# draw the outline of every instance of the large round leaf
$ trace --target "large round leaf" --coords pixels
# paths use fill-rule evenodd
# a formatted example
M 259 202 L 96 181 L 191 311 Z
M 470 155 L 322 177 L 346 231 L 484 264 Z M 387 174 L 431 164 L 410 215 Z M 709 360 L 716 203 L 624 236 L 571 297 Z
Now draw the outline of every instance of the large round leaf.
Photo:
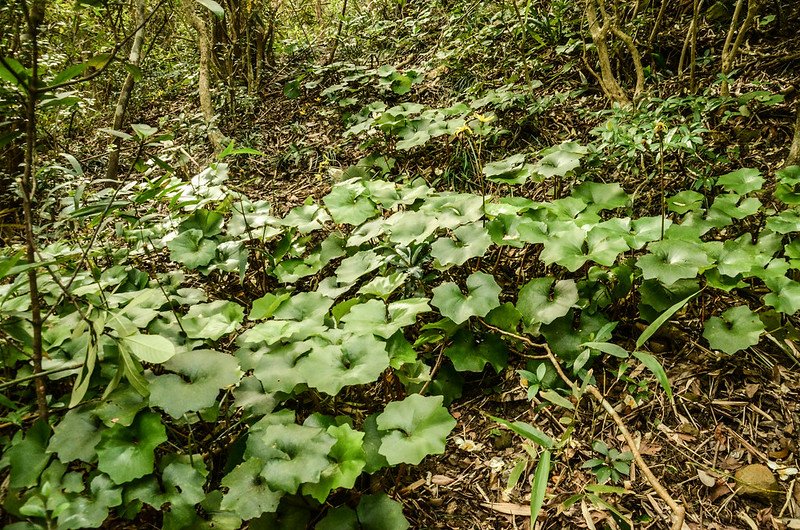
M 644 279 L 656 279 L 668 286 L 681 279 L 693 278 L 697 276 L 700 271 L 708 267 L 711 263 L 701 246 L 695 243 L 681 240 L 665 240 L 652 243 L 648 246 L 649 253 L 638 259 L 637 265 L 642 271 Z
M 462 265 L 472 258 L 484 255 L 492 243 L 491 237 L 486 229 L 478 224 L 472 224 L 460 227 L 454 230 L 453 234 L 456 238 L 446 237 L 440 238 L 431 244 L 431 256 L 436 259 L 436 268 L 445 268 Z
M 236 330 L 244 318 L 244 311 L 243 307 L 232 301 L 218 300 L 210 303 L 193 305 L 181 320 L 182 327 L 189 338 L 195 338 L 215 340 Z
M 322 339 L 317 339 L 309 354 L 297 363 L 297 368 L 308 385 L 330 395 L 336 395 L 345 386 L 365 384 L 375 381 L 390 364 L 385 342 L 377 340 L 372 334 L 366 335 L 345 337 L 341 344 L 328 343 Z
M 131 426 L 116 425 L 102 433 L 101 440 L 97 447 L 98 461 L 98 470 L 108 474 L 116 484 L 122 484 L 152 473 L 154 468 L 154 449 L 167 440 L 166 431 L 158 414 L 145 412 L 138 415 Z
M 245 458 L 256 457 L 264 463 L 261 475 L 265 478 L 270 489 L 295 494 L 302 483 L 315 483 L 320 480 L 322 472 L 329 466 L 328 453 L 336 442 L 335 438 L 319 428 L 298 425 L 293 423 L 268 425 L 252 432 L 248 436 Z
M 165 364 L 164 368 L 174 373 L 149 377 L 150 403 L 161 408 L 173 417 L 178 418 L 187 412 L 201 410 L 212 406 L 215 402 L 220 390 L 237 383 L 242 374 L 236 359 L 230 355 L 211 350 L 198 350 L 178 354 Z
M 334 221 L 339 224 L 359 225 L 378 214 L 378 210 L 368 195 L 368 191 L 359 179 L 353 179 L 338 183 L 333 186 L 330 193 L 322 199 L 328 209 Z
M 263 462 L 257 458 L 248 458 L 222 478 L 221 485 L 228 488 L 228 492 L 223 496 L 220 508 L 231 511 L 244 520 L 255 518 L 266 512 L 272 512 L 276 511 L 283 493 L 270 489 L 267 480 L 263 475 Z
M 504 342 L 492 333 L 482 337 L 477 337 L 467 330 L 460 330 L 456 334 L 452 344 L 445 349 L 444 353 L 451 361 L 458 372 L 465 371 L 478 372 L 482 371 L 488 362 L 498 374 L 507 364 L 508 351 Z
M 531 326 L 538 323 L 549 324 L 558 318 L 566 315 L 569 311 L 578 301 L 579 297 L 576 284 L 573 280 L 560 280 L 556 282 L 550 277 L 532 279 L 520 290 L 517 307 L 523 318 L 526 325 Z
M 354 430 L 347 423 L 339 426 L 331 426 L 327 428 L 327 433 L 336 439 L 336 443 L 331 449 L 328 457 L 332 463 L 322 472 L 319 482 L 315 484 L 310 483 L 303 486 L 303 493 L 312 497 L 323 503 L 331 491 L 340 487 L 348 489 L 353 487 L 356 480 L 363 470 L 366 463 L 366 457 L 362 444 L 365 433 Z
M 722 313 L 721 317 L 711 317 L 705 324 L 703 335 L 709 342 L 711 348 L 731 354 L 758 344 L 761 333 L 765 330 L 765 326 L 758 316 L 746 306 L 738 306 L 729 309 Z
M 432 454 L 442 454 L 445 448 L 446 438 L 455 426 L 456 421 L 442 405 L 443 396 L 432 396 L 426 397 L 416 393 L 403 400 L 389 403 L 384 410 L 376 419 L 378 429 L 385 432 L 378 452 L 385 457 L 390 465 L 395 465 L 400 463 L 419 464 L 425 456 Z
M 457 324 L 461 324 L 473 316 L 483 317 L 496 307 L 500 306 L 499 296 L 501 289 L 492 276 L 481 272 L 477 272 L 470 275 L 467 279 L 467 294 L 463 293 L 455 283 L 449 282 L 441 285 L 433 289 L 433 297 L 430 303 L 439 309 L 442 315 L 447 317 Z
M 183 232 L 167 243 L 170 253 L 170 259 L 183 264 L 192 269 L 209 264 L 215 258 L 217 245 L 214 241 L 204 238 L 203 230 L 197 229 L 191 229 Z

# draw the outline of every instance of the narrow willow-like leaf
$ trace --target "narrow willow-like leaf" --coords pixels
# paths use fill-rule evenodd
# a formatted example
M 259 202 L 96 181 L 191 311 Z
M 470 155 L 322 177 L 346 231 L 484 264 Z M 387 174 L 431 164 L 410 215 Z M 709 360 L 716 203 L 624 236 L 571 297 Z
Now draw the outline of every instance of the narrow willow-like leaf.
M 648 326 L 636 341 L 636 349 L 640 348 L 643 344 L 659 330 L 664 323 L 693 298 L 699 294 L 699 291 L 690 295 L 671 306 Z
M 648 353 L 640 351 L 635 351 L 631 354 L 644 364 L 656 377 L 656 378 L 666 393 L 671 402 L 673 401 L 673 396 L 667 375 L 663 367 L 655 357 Z
M 551 449 L 555 444 L 554 440 L 543 432 L 528 424 L 521 422 L 510 422 L 494 416 L 488 415 L 492 420 L 510 429 L 517 434 L 538 444 L 547 449 Z
M 541 510 L 543 503 L 550 472 L 550 467 L 551 454 L 549 450 L 545 450 L 542 454 L 541 458 L 536 468 L 532 485 L 531 498 L 531 526 L 533 526 Z

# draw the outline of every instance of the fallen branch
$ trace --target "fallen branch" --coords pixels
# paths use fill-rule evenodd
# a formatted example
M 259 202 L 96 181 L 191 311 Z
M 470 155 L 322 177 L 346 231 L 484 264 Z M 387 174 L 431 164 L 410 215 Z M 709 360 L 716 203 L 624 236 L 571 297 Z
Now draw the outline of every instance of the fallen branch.
M 611 404 L 594 385 L 587 385 L 586 390 L 603 408 L 612 419 L 619 429 L 629 447 L 634 459 L 647 481 L 659 497 L 666 503 L 673 513 L 672 530 L 682 530 L 685 518 L 685 509 L 677 503 L 653 473 L 643 458 L 633 438 L 627 428 L 624 421 Z M 557 372 L 560 378 L 576 393 L 580 391 L 580 387 L 564 373 L 559 362 L 546 343 L 537 343 L 524 336 L 509 332 L 484 323 L 490 329 L 500 332 L 504 335 L 517 339 L 529 346 L 540 349 L 545 351 L 547 357 Z

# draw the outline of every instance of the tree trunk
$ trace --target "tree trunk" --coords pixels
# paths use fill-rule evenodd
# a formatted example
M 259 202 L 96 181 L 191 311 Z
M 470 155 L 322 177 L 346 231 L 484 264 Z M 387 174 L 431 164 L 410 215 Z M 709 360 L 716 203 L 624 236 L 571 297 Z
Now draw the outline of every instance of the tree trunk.
M 133 66 L 138 67 L 141 61 L 141 53 L 144 41 L 145 7 L 146 0 L 136 0 L 135 9 L 136 11 L 135 22 L 138 28 L 134 36 L 128 60 Z M 130 71 L 125 80 L 118 99 L 114 115 L 112 128 L 115 130 L 121 130 L 126 110 L 131 97 L 135 82 L 134 76 Z M 118 173 L 121 139 L 115 137 L 113 151 L 110 153 L 106 176 L 110 180 L 116 179 Z
M 797 113 L 792 143 L 790 147 L 790 150 L 785 163 L 786 166 L 796 165 L 800 164 L 800 105 L 798 105 Z
M 214 123 L 215 113 L 210 88 L 210 67 L 212 59 L 212 44 L 207 24 L 204 19 L 197 15 L 192 4 L 192 0 L 184 0 L 182 3 L 186 17 L 197 34 L 198 45 L 200 57 L 198 69 L 198 88 L 201 111 L 206 124 L 208 136 L 216 152 L 222 149 L 223 136 Z

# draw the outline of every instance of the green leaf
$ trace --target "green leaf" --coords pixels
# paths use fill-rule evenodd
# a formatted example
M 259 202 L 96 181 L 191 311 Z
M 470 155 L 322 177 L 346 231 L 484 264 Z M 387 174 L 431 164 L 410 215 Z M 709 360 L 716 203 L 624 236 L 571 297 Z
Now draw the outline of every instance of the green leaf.
M 381 373 L 388 368 L 390 364 L 385 342 L 377 340 L 372 334 L 357 336 L 343 336 L 340 344 L 330 343 L 321 339 L 316 340 L 309 354 L 298 361 L 297 368 L 309 386 L 333 396 L 337 395 L 343 387 L 370 383 L 378 379 Z
M 186 412 L 203 410 L 214 405 L 220 390 L 238 383 L 242 374 L 236 359 L 230 355 L 211 350 L 195 350 L 176 355 L 162 366 L 173 373 L 149 377 L 150 403 L 161 408 L 174 418 L 181 418 Z
M 721 176 L 717 179 L 717 185 L 722 187 L 727 191 L 736 193 L 742 195 L 756 191 L 761 190 L 764 183 L 764 179 L 761 175 L 759 169 L 749 168 L 744 168 L 726 174 Z
M 10 465 L 11 472 L 9 484 L 11 488 L 19 489 L 34 486 L 38 482 L 39 476 L 46 467 L 51 455 L 46 452 L 50 432 L 50 428 L 47 422 L 43 420 L 37 420 L 22 438 L 21 430 L 14 438 L 12 445 L 4 455 Z
M 543 390 L 538 393 L 543 398 L 560 407 L 564 408 L 568 410 L 574 410 L 574 405 L 560 394 L 556 391 L 551 389 L 552 390 Z
M 218 300 L 210 303 L 193 305 L 181 320 L 182 327 L 188 337 L 193 338 L 216 340 L 235 331 L 240 325 L 244 317 L 244 308 L 235 302 L 222 300 Z
M 327 212 L 321 206 L 314 204 L 310 204 L 293 208 L 279 223 L 284 226 L 296 228 L 299 233 L 304 234 L 320 229 L 331 219 Z
M 765 282 L 772 292 L 764 296 L 764 302 L 783 314 L 792 315 L 800 310 L 800 283 L 782 275 L 774 279 L 770 279 Z
M 549 450 L 544 450 L 538 463 L 534 474 L 534 478 L 531 487 L 531 521 L 536 521 L 541 511 L 546 491 L 548 480 L 549 482 L 551 454 Z
M 540 257 L 545 264 L 551 264 L 555 263 L 573 272 L 579 269 L 589 259 L 585 252 L 589 250 L 586 244 L 586 230 L 572 223 L 565 223 L 551 230 L 544 242 L 544 247 L 541 253 Z
M 54 429 L 54 433 L 49 444 L 48 451 L 57 453 L 60 460 L 65 463 L 75 460 L 80 460 L 88 463 L 93 461 L 97 455 L 95 448 L 101 439 L 101 433 L 94 414 L 87 410 L 73 409 L 67 413 Z
M 589 205 L 589 209 L 596 212 L 614 209 L 621 208 L 627 205 L 630 199 L 618 183 L 605 183 L 591 182 L 587 181 L 582 183 L 572 191 L 571 196 L 582 200 Z
M 150 126 L 146 124 L 131 124 L 131 127 L 134 131 L 136 135 L 139 139 L 144 140 L 158 132 L 158 129 Z
M 685 298 L 677 302 L 667 309 L 646 328 L 636 341 L 636 349 L 641 348 L 649 338 L 653 336 L 661 327 L 670 318 L 693 298 L 699 294 L 699 290 L 691 294 Z
M 204 238 L 203 231 L 198 229 L 192 229 L 181 233 L 166 244 L 170 251 L 170 259 L 183 264 L 192 269 L 209 264 L 214 258 L 216 254 L 217 245 L 214 241 Z
M 499 296 L 501 289 L 492 276 L 481 272 L 477 272 L 470 275 L 467 279 L 467 295 L 463 294 L 457 285 L 451 282 L 440 285 L 433 289 L 433 297 L 430 303 L 439 309 L 443 315 L 449 318 L 457 324 L 461 324 L 473 316 L 484 317 L 490 311 L 500 305 Z
M 645 279 L 656 279 L 668 286 L 673 284 L 680 279 L 689 278 L 695 278 L 700 272 L 710 266 L 711 262 L 701 246 L 695 243 L 679 240 L 665 240 L 652 243 L 648 246 L 650 253 L 638 258 L 637 265 L 641 270 Z
M 481 337 L 477 337 L 467 330 L 459 330 L 456 334 L 452 344 L 444 350 L 445 355 L 451 360 L 455 369 L 460 372 L 462 371 L 481 372 L 487 363 L 492 366 L 495 372 L 499 373 L 507 366 L 508 358 L 508 351 L 503 341 L 493 333 Z
M 223 18 L 225 14 L 224 10 L 220 4 L 213 0 L 196 0 L 199 4 L 205 7 L 211 11 L 215 16 L 219 18 Z
M 294 295 L 286 302 L 280 305 L 273 315 L 275 319 L 287 320 L 321 322 L 332 306 L 333 300 L 319 293 L 313 292 L 305 292 Z
M 229 489 L 222 499 L 220 509 L 231 511 L 244 520 L 253 519 L 266 512 L 275 512 L 283 495 L 282 492 L 271 490 L 263 473 L 264 464 L 259 458 L 248 458 L 222 478 L 221 486 Z
M 362 276 L 369 273 L 383 265 L 386 261 L 386 257 L 378 255 L 374 250 L 367 250 L 358 252 L 353 255 L 342 260 L 335 272 L 338 283 L 348 285 L 353 283 Z
M 444 397 L 440 396 L 425 397 L 418 394 L 414 394 L 402 400 L 389 403 L 381 414 L 376 417 L 377 426 L 380 431 L 389 431 L 383 435 L 379 453 L 385 457 L 390 465 L 404 463 L 416 465 L 420 463 L 424 457 L 430 454 L 443 454 L 446 438 L 455 426 L 456 422 L 442 405 Z
M 589 341 L 580 345 L 583 347 L 594 349 L 607 354 L 623 359 L 628 357 L 628 351 L 621 347 L 615 344 L 607 342 L 602 342 Z
M 729 309 L 722 313 L 721 317 L 712 317 L 705 322 L 703 334 L 712 349 L 720 350 L 728 354 L 732 354 L 736 352 L 758 344 L 761 334 L 765 331 L 765 326 L 758 316 L 746 306 L 738 306 Z
M 435 227 L 453 229 L 462 225 L 468 225 L 477 221 L 483 217 L 484 199 L 478 195 L 462 193 L 442 193 L 426 200 L 420 208 L 420 212 L 427 214 L 433 221 Z
M 322 199 L 328 209 L 334 221 L 339 224 L 360 225 L 378 214 L 378 210 L 369 197 L 368 191 L 362 182 L 357 178 L 335 184 L 332 188 L 330 193 Z
M 370 495 L 366 495 L 362 497 L 357 508 L 357 514 L 362 530 L 405 530 L 410 528 L 410 524 L 404 516 L 402 510 L 402 505 L 391 499 L 384 493 Z
M 145 412 L 138 415 L 131 426 L 115 425 L 102 433 L 100 442 L 97 447 L 98 461 L 98 470 L 108 474 L 116 484 L 122 484 L 144 476 L 153 472 L 154 466 L 154 449 L 167 440 L 166 431 L 158 414 Z
M 555 441 L 543 432 L 527 423 L 521 422 L 519 421 L 511 422 L 494 416 L 488 415 L 492 420 L 508 428 L 517 434 L 540 445 L 546 449 L 552 449 L 555 445 Z
M 778 180 L 778 184 L 775 191 L 775 197 L 785 204 L 794 205 L 800 204 L 800 166 L 794 165 L 783 168 L 775 173 Z
M 268 293 L 262 297 L 254 301 L 252 305 L 252 308 L 248 316 L 248 320 L 258 320 L 270 318 L 283 302 L 289 299 L 290 295 L 289 293 L 282 293 L 278 294 Z
M 705 196 L 693 190 L 684 190 L 667 199 L 667 204 L 669 209 L 674 212 L 681 215 L 691 211 L 696 211 L 701 209 Z
M 667 374 L 663 367 L 655 357 L 648 353 L 640 351 L 635 351 L 631 354 L 646 366 L 655 376 L 657 380 L 664 390 L 668 398 L 672 402 L 673 400 L 673 396 Z
M 576 143 L 565 143 L 548 149 L 543 152 L 544 155 L 537 164 L 534 165 L 534 171 L 546 178 L 557 176 L 562 177 L 566 175 L 580 166 L 580 160 L 589 152 L 586 148 Z
M 245 454 L 245 459 L 258 458 L 265 464 L 261 473 L 270 489 L 295 494 L 302 483 L 319 483 L 323 471 L 329 467 L 328 454 L 336 442 L 335 438 L 320 428 L 290 424 L 255 425 L 248 436 Z
M 355 511 L 346 506 L 342 506 L 328 510 L 324 518 L 315 526 L 315 530 L 360 530 L 361 528 Z
M 454 266 L 462 265 L 472 258 L 484 255 L 492 243 L 491 237 L 486 229 L 478 224 L 472 224 L 456 228 L 453 233 L 456 239 L 448 237 L 442 237 L 432 243 L 430 255 L 436 259 L 435 267 L 445 269 Z
M 339 426 L 331 426 L 327 428 L 327 433 L 336 439 L 336 443 L 331 449 L 328 457 L 332 463 L 322 473 L 319 482 L 315 484 L 305 484 L 302 492 L 323 503 L 333 489 L 342 488 L 348 489 L 353 488 L 357 479 L 362 472 L 366 464 L 366 457 L 362 444 L 365 433 L 354 430 L 347 423 Z
M 525 325 L 531 326 L 537 323 L 548 324 L 565 315 L 577 304 L 579 298 L 576 283 L 572 280 L 561 280 L 557 282 L 551 277 L 533 279 L 524 286 L 520 291 L 516 307 L 522 315 Z
M 129 336 L 119 338 L 120 342 L 126 346 L 134 356 L 136 356 L 139 360 L 153 364 L 161 364 L 173 357 L 176 353 L 175 345 L 169 340 L 160 336 L 137 333 Z
M 287 345 L 259 350 L 257 359 L 251 367 L 243 358 L 241 353 L 237 353 L 243 369 L 254 369 L 253 374 L 262 384 L 265 392 L 283 392 L 290 393 L 298 385 L 306 382 L 306 378 L 297 366 L 298 362 L 312 347 L 308 340 L 300 342 L 293 342 Z
M 90 496 L 82 496 L 72 499 L 58 510 L 58 530 L 94 528 L 100 527 L 108 517 L 110 508 L 122 504 L 122 488 L 116 488 L 107 475 L 98 475 L 91 480 L 90 487 Z
M 517 184 L 523 184 L 531 174 L 531 166 L 525 165 L 525 153 L 519 153 L 498 161 L 493 162 L 485 165 L 482 171 L 488 180 L 498 183 Z
M 402 246 L 409 246 L 413 243 L 422 243 L 432 235 L 439 225 L 435 216 L 427 214 L 421 211 L 410 211 L 406 210 L 394 214 L 387 220 L 386 225 L 389 231 L 389 241 Z

